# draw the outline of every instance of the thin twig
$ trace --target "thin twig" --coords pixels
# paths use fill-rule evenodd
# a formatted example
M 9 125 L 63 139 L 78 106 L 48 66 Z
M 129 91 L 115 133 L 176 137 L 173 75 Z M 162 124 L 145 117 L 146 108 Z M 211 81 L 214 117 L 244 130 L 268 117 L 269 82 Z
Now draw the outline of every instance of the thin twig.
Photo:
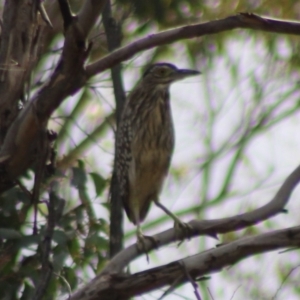
M 54 187 L 54 183 L 51 183 L 50 186 L 51 190 L 49 194 L 48 217 L 46 229 L 44 234 L 44 238 L 40 247 L 41 251 L 41 277 L 37 286 L 35 294 L 32 300 L 37 300 L 42 299 L 49 283 L 52 273 L 52 266 L 49 260 L 50 255 L 51 251 L 51 247 L 52 239 L 56 222 L 55 211 L 55 205 L 57 197 L 53 189 Z
M 214 300 L 214 298 L 209 287 L 207 287 L 207 290 L 212 300 Z
M 182 267 L 184 271 L 184 273 L 186 277 L 192 285 L 194 289 L 194 293 L 196 297 L 197 300 L 201 300 L 201 296 L 200 296 L 198 288 L 198 284 L 195 281 L 191 276 L 186 267 L 184 263 L 184 261 L 181 261 L 179 262 Z
M 174 280 L 170 286 L 162 295 L 158 300 L 162 300 L 164 298 L 168 295 L 172 293 L 177 287 L 178 289 L 178 285 L 183 282 L 182 281 L 184 278 L 184 276 L 182 275 L 178 277 Z
M 34 181 L 34 185 L 32 193 L 32 202 L 34 206 L 34 218 L 33 233 L 34 235 L 38 234 L 37 223 L 37 208 L 39 201 L 41 183 L 42 183 L 45 171 L 47 157 L 48 151 L 48 146 L 49 146 L 45 131 L 41 131 L 40 134 L 38 141 L 38 149 L 37 153 L 36 167 Z
M 294 271 L 300 267 L 300 264 L 290 270 L 283 279 L 275 294 L 272 298 L 272 300 L 275 300 L 280 291 L 287 280 L 291 275 Z
M 240 284 L 234 291 L 230 299 L 231 300 L 233 300 L 236 293 L 241 286 Z

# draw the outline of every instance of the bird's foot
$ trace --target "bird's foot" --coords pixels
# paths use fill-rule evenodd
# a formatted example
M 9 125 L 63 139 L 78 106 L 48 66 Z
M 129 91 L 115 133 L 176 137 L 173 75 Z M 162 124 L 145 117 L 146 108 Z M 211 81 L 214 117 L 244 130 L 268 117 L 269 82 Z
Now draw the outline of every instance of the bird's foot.
M 146 240 L 150 240 L 150 243 L 151 241 L 153 247 L 156 248 L 158 247 L 158 241 L 155 237 L 144 235 L 140 232 L 138 232 L 137 235 L 137 248 L 140 253 L 145 253 L 146 255 L 147 261 L 149 264 L 149 255 L 148 257 L 149 245 L 147 248 L 146 241 Z
M 180 239 L 178 246 L 184 241 L 185 238 L 190 239 L 194 231 L 192 227 L 188 223 L 182 222 L 182 221 L 178 219 L 179 220 L 175 220 L 174 224 L 175 232 L 176 239 Z
M 179 218 L 163 205 L 162 205 L 157 198 L 156 200 L 155 198 L 154 203 L 160 208 L 168 215 L 174 220 L 175 233 L 176 239 L 180 239 L 181 241 L 179 245 L 182 243 L 185 238 L 190 238 L 193 234 L 194 230 L 193 229 L 189 224 L 182 222 Z

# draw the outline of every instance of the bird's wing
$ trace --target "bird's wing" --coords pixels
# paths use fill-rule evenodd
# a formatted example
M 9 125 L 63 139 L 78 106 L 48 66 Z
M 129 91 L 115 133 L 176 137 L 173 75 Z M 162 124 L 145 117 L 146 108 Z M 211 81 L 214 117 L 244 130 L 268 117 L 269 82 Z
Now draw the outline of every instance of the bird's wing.
M 132 221 L 133 217 L 129 208 L 129 168 L 132 161 L 132 156 L 131 147 L 132 139 L 131 124 L 129 118 L 124 115 L 121 121 L 117 134 L 116 145 L 117 143 L 116 152 L 116 170 L 119 187 L 119 192 L 126 212 L 129 219 Z

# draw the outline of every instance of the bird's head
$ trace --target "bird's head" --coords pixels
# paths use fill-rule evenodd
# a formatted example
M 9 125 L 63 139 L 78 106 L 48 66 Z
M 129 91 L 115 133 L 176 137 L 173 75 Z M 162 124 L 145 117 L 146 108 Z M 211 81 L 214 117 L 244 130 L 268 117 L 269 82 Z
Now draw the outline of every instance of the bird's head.
M 167 63 L 159 63 L 151 65 L 147 68 L 144 74 L 142 79 L 143 83 L 149 83 L 165 85 L 169 85 L 173 82 L 183 79 L 187 77 L 196 75 L 201 74 L 199 71 L 187 69 L 178 69 L 175 65 Z

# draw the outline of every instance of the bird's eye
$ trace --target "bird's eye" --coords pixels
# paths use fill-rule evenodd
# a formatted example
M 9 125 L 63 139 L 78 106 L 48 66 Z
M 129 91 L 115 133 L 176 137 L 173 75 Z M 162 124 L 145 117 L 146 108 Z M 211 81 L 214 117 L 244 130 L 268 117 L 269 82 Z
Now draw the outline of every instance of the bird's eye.
M 158 73 L 159 76 L 166 76 L 167 74 L 167 70 L 165 69 L 159 69 L 157 73 Z

